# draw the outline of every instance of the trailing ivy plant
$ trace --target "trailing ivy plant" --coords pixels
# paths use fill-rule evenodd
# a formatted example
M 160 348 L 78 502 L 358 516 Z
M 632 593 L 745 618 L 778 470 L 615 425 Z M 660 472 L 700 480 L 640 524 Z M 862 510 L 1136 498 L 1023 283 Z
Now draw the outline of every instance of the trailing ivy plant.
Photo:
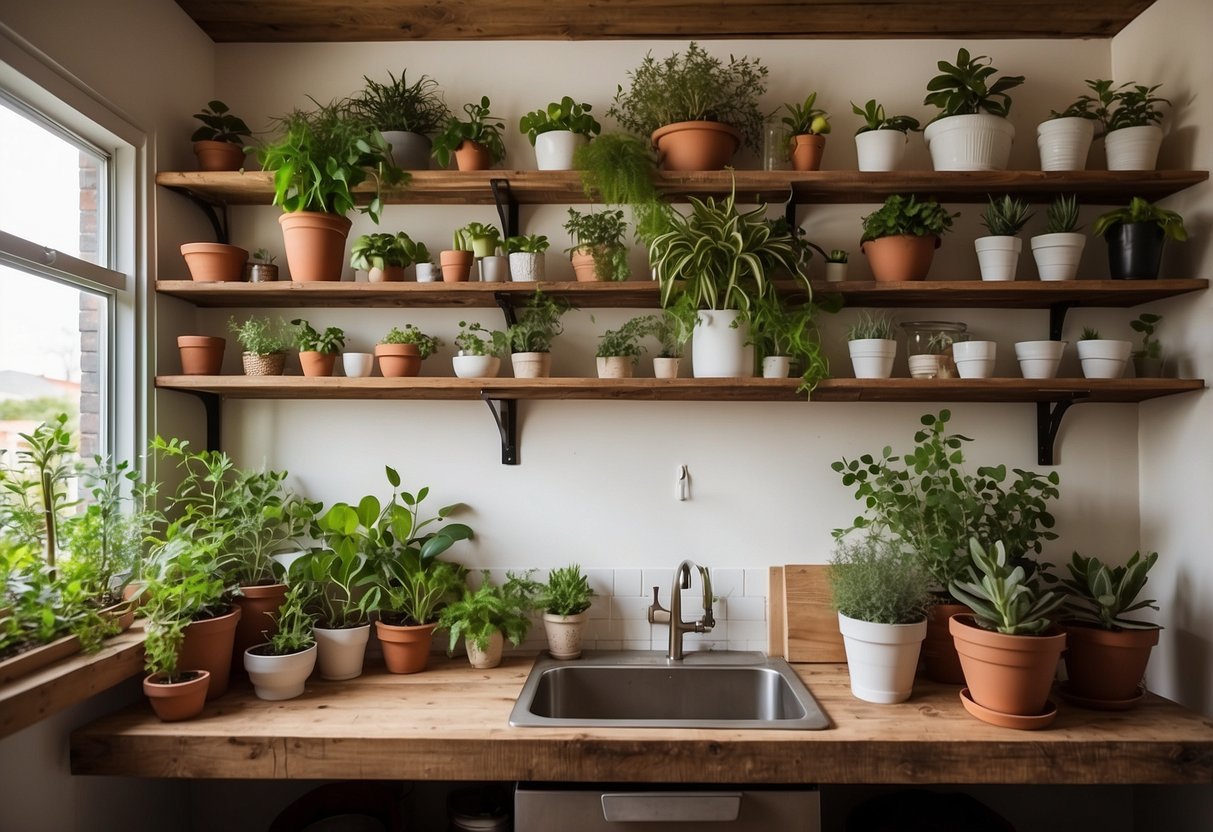
M 750 316 L 750 343 L 754 344 L 762 356 L 789 356 L 801 366 L 805 392 L 810 392 L 818 380 L 829 375 L 829 364 L 822 345 L 816 321 L 817 310 L 812 303 L 799 303 L 783 300 L 776 294 L 755 299 Z
M 958 51 L 955 64 L 944 61 L 937 62 L 940 73 L 927 83 L 928 94 L 924 99 L 924 105 L 939 107 L 940 111 L 935 120 L 950 116 L 985 113 L 1002 117 L 1008 117 L 1012 103 L 1007 91 L 1024 83 L 1024 76 L 1004 76 L 990 80 L 998 71 L 984 55 L 972 57 L 967 49 L 962 47 Z

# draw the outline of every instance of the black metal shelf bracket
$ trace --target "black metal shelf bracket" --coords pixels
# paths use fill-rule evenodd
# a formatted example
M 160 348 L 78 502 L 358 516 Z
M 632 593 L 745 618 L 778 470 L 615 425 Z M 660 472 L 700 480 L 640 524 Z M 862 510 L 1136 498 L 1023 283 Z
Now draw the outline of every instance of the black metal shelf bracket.
M 512 327 L 517 323 L 516 311 L 508 295 L 502 292 L 494 292 L 494 298 L 495 302 L 501 310 L 505 319 L 507 326 Z
M 1068 311 L 1076 305 L 1074 302 L 1060 302 L 1049 305 L 1049 340 L 1061 340 L 1062 331 Z
M 1087 397 L 1085 393 L 1076 392 L 1069 398 L 1051 402 L 1037 402 L 1037 420 L 1038 464 L 1045 466 L 1056 466 L 1055 444 L 1062 420 L 1070 407 L 1078 400 Z
M 789 194 L 784 206 L 785 219 L 789 229 L 793 230 L 797 228 L 797 210 L 799 206 L 794 188 L 789 184 L 788 188 Z
M 487 392 L 482 390 L 479 395 L 489 408 L 500 434 L 503 465 L 519 465 L 518 424 L 517 409 L 518 401 L 514 399 L 493 399 Z
M 228 215 L 228 207 L 226 203 L 207 199 L 186 188 L 170 187 L 168 189 L 185 197 L 201 210 L 210 222 L 214 231 L 217 242 L 227 245 L 230 241 L 230 230 Z
M 221 451 L 221 433 L 222 399 L 218 394 L 206 391 L 185 391 L 198 398 L 202 403 L 205 411 L 206 433 L 206 450 L 211 451 Z
M 494 178 L 489 182 L 505 238 L 516 236 L 519 228 L 519 205 L 512 192 L 508 179 Z

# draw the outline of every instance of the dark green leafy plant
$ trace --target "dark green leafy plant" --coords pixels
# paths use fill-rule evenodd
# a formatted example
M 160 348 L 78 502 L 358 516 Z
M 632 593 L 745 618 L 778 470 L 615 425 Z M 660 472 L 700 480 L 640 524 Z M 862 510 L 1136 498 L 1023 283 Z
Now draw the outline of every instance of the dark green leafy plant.
M 508 327 L 507 334 L 511 353 L 530 352 L 550 352 L 553 339 L 563 331 L 562 316 L 573 307 L 564 298 L 555 298 L 545 295 L 538 288 L 526 305 L 517 310 L 516 323 Z
M 507 253 L 529 253 L 540 254 L 546 252 L 550 246 L 548 239 L 545 235 L 519 235 L 505 239 Z
M 531 622 L 528 614 L 535 606 L 535 596 L 543 588 L 527 576 L 508 572 L 505 584 L 499 587 L 492 584 L 487 570 L 482 570 L 482 584 L 474 591 L 465 589 L 461 598 L 442 609 L 438 625 L 450 631 L 450 650 L 454 650 L 461 636 L 482 651 L 487 649 L 492 633 L 500 631 L 515 647 L 521 643 L 529 629 Z
M 983 213 L 981 222 L 985 226 L 992 236 L 1016 236 L 1033 216 L 1028 206 L 1024 201 L 1013 198 L 1009 195 L 1005 195 L 999 199 L 990 196 L 987 206 Z
M 644 350 L 641 340 L 650 332 L 652 316 L 633 317 L 616 330 L 608 330 L 600 337 L 596 353 L 596 357 L 631 357 L 634 364 Z
M 161 621 L 149 620 L 144 643 L 144 665 L 147 673 L 163 675 L 162 683 L 173 684 L 185 681 L 183 674 L 178 671 L 179 654 L 184 638 L 184 630 L 189 621 L 169 619 Z M 189 672 L 199 672 L 193 669 Z
M 1152 95 L 1162 85 L 1146 86 L 1128 82 L 1117 89 L 1114 94 L 1115 109 L 1110 112 L 1105 126 L 1106 132 L 1129 127 L 1144 126 L 1161 123 L 1163 115 L 1157 105 L 1172 103 L 1166 99 Z
M 1135 320 L 1130 322 L 1130 326 L 1134 331 L 1142 334 L 1142 345 L 1140 350 L 1134 351 L 1133 355 L 1138 358 L 1161 359 L 1162 355 L 1161 343 L 1153 337 L 1159 323 L 1163 320 L 1163 316 L 1155 313 L 1144 313 Z
M 565 95 L 560 102 L 549 103 L 546 108 L 535 110 L 521 117 L 519 124 L 520 132 L 527 136 L 533 147 L 539 134 L 553 131 L 569 131 L 588 137 L 599 135 L 602 126 L 590 114 L 592 107 L 589 103 L 575 103 L 571 97 Z
M 1049 206 L 1046 213 L 1046 233 L 1069 233 L 1074 232 L 1079 228 L 1077 224 L 1078 216 L 1078 205 L 1075 195 L 1058 195 Z
M 998 71 L 986 56 L 971 57 L 967 49 L 959 48 L 955 65 L 942 60 L 937 63 L 940 73 L 927 83 L 928 94 L 924 99 L 924 105 L 939 107 L 940 111 L 935 120 L 949 116 L 986 113 L 1007 118 L 1012 102 L 1007 91 L 1024 83 L 1024 76 L 1003 76 L 990 81 Z
M 1122 224 L 1139 223 L 1154 223 L 1160 228 L 1167 239 L 1183 242 L 1189 238 L 1181 216 L 1176 212 L 1161 208 L 1139 197 L 1133 197 L 1129 206 L 1108 212 L 1098 217 L 1093 225 L 1092 232 L 1095 236 L 1105 236 L 1109 230 Z
M 300 351 L 313 351 L 328 354 L 335 354 L 344 346 L 346 339 L 343 329 L 336 327 L 328 327 L 321 333 L 314 329 L 307 320 L 299 319 L 294 319 L 290 322 L 298 328 L 295 335 L 296 345 Z
M 230 112 L 229 108 L 221 100 L 212 100 L 201 112 L 194 114 L 195 118 L 202 122 L 202 126 L 198 127 L 191 137 L 191 141 L 216 141 L 240 144 L 246 139 L 251 138 L 251 130 L 243 120 Z
M 423 361 L 434 354 L 443 343 L 439 338 L 425 334 L 412 324 L 406 324 L 403 329 L 393 327 L 378 343 L 383 344 L 412 344 L 417 346 L 420 357 Z
M 972 563 L 967 578 L 954 580 L 949 585 L 949 591 L 957 600 L 973 609 L 976 622 L 981 628 L 1009 635 L 1044 635 L 1053 625 L 1052 614 L 1062 606 L 1066 597 L 1060 592 L 1037 590 L 1029 580 L 1024 568 L 1008 560 L 1006 549 L 1002 541 L 995 541 L 988 551 L 974 538 L 969 541 Z
M 680 358 L 686 343 L 692 338 L 697 312 L 684 295 L 675 305 L 662 310 L 661 314 L 651 317 L 650 334 L 657 338 L 660 345 L 659 358 Z
M 478 356 L 491 355 L 499 357 L 509 351 L 510 342 L 509 335 L 505 332 L 494 330 L 488 330 L 478 323 L 468 323 L 464 321 L 459 321 L 460 332 L 454 339 L 454 345 L 462 355 Z
M 831 559 L 828 574 L 834 608 L 849 618 L 868 622 L 891 625 L 916 623 L 923 620 L 929 603 L 928 578 L 917 559 L 890 540 L 872 534 L 854 541 L 839 540 Z
M 450 111 L 443 100 L 438 82 L 425 74 L 411 84 L 406 81 L 407 70 L 403 70 L 398 80 L 389 70 L 389 83 L 375 82 L 364 75 L 365 87 L 361 94 L 349 100 L 348 105 L 352 112 L 372 123 L 381 131 L 402 131 L 428 135 L 437 131 L 450 118 Z
M 790 136 L 806 134 L 822 135 L 830 133 L 831 127 L 828 114 L 824 109 L 815 107 L 817 92 L 811 92 L 803 102 L 793 102 L 784 104 L 783 108 L 789 114 L 781 118 L 781 123 L 785 125 Z
M 805 392 L 810 392 L 818 380 L 828 376 L 829 368 L 816 323 L 817 311 L 813 304 L 785 301 L 773 294 L 756 299 L 751 309 L 749 342 L 754 344 L 762 356 L 789 356 L 801 363 Z
M 1090 327 L 1085 327 L 1082 331 L 1079 338 L 1080 341 L 1097 340 L 1103 339 L 1098 329 Z
M 1084 94 L 1079 96 L 1075 101 L 1060 112 L 1053 110 L 1050 114 L 1050 119 L 1063 118 L 1081 118 L 1093 120 L 1105 125 L 1109 107 L 1114 99 L 1114 94 L 1111 89 L 1112 80 L 1086 80 L 1085 84 L 1094 92 L 1095 96 Z
M 1128 614 L 1147 608 L 1158 610 L 1154 600 L 1137 600 L 1147 581 L 1147 574 L 1157 560 L 1157 553 L 1150 553 L 1144 557 L 1137 551 L 1124 566 L 1110 568 L 1094 557 L 1086 558 L 1074 551 L 1071 562 L 1067 565 L 1071 578 L 1062 580 L 1067 593 L 1066 606 L 1069 615 L 1079 621 L 1095 625 L 1105 630 L 1138 629 L 1155 629 L 1158 625 L 1124 618 Z
M 887 198 L 881 208 L 863 218 L 863 234 L 861 238 L 864 242 L 889 236 L 905 235 L 922 236 L 940 236 L 951 230 L 953 219 L 960 214 L 951 214 L 932 198 L 920 200 L 916 195 L 904 195 L 894 194 Z
M 920 130 L 920 124 L 918 120 L 908 115 L 886 115 L 883 105 L 879 105 L 875 99 L 870 99 L 862 108 L 851 102 L 853 113 L 864 119 L 864 124 L 856 130 L 856 134 L 877 130 L 896 130 L 903 133 Z
M 557 568 L 550 571 L 547 583 L 540 588 L 537 600 L 538 606 L 550 615 L 568 616 L 580 614 L 589 608 L 595 595 L 579 565 L 573 564 L 566 567 Z
M 431 255 L 426 246 L 423 242 L 413 240 L 405 234 L 402 243 L 404 247 L 404 252 L 408 261 L 413 264 L 423 264 L 432 262 Z
M 452 115 L 447 122 L 444 131 L 434 138 L 431 153 L 441 167 L 447 167 L 450 163 L 452 154 L 465 141 L 478 143 L 487 148 L 493 162 L 498 163 L 505 158 L 505 148 L 501 132 L 505 129 L 504 123 L 490 113 L 491 102 L 487 96 L 483 96 L 479 104 L 472 102 L 465 104 L 463 109 L 467 116 L 466 121 Z
M 628 227 L 622 210 L 582 213 L 570 208 L 569 217 L 563 227 L 572 237 L 573 245 L 566 253 L 575 253 L 583 249 L 593 257 L 596 275 L 600 280 L 619 281 L 627 280 L 630 274 L 627 249 L 624 239 Z
M 352 268 L 365 271 L 375 268 L 380 270 L 390 267 L 406 267 L 411 264 L 409 244 L 413 242 L 404 231 L 395 234 L 375 233 L 361 235 L 352 242 L 350 263 Z
M 267 317 L 250 316 L 246 321 L 238 321 L 234 316 L 229 319 L 229 329 L 236 337 L 244 352 L 256 355 L 266 355 L 285 352 L 293 342 L 294 338 L 292 333 L 288 331 L 282 319 L 271 319 Z

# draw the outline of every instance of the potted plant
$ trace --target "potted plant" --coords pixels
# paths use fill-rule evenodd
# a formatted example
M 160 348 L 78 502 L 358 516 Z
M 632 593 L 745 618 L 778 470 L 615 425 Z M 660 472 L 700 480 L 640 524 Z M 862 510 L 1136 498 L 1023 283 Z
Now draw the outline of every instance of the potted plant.
M 789 113 L 780 119 L 787 129 L 788 139 L 788 154 L 794 171 L 814 171 L 819 169 L 826 141 L 825 137 L 830 131 L 831 127 L 828 114 L 825 110 L 815 107 L 817 92 L 811 92 L 803 102 L 786 103 L 783 108 Z
M 1132 342 L 1124 340 L 1102 339 L 1099 331 L 1092 328 L 1084 328 L 1077 343 L 1077 349 L 1083 372 L 1084 378 L 1120 378 L 1123 374 L 1132 350 Z
M 828 577 L 846 652 L 852 695 L 859 699 L 880 704 L 891 704 L 904 701 L 910 697 L 921 647 L 927 631 L 928 579 L 917 559 L 890 540 L 871 535 L 853 542 L 839 541 L 830 562 Z
M 842 249 L 833 249 L 828 252 L 814 243 L 805 243 L 811 248 L 819 253 L 825 261 L 825 275 L 827 282 L 841 282 L 846 280 L 849 258 L 849 253 Z
M 816 324 L 816 311 L 811 303 L 798 303 L 782 299 L 773 294 L 755 299 L 750 316 L 750 340 L 761 358 L 762 374 L 763 378 L 788 378 L 794 358 L 800 361 L 808 378 L 821 378 L 829 373 Z
M 1023 241 L 1017 236 L 1032 216 L 1026 203 L 1005 194 L 1000 200 L 990 197 L 981 221 L 989 232 L 988 236 L 978 237 L 975 241 L 982 281 L 1010 281 L 1014 279 Z
M 389 71 L 389 81 L 385 83 L 376 82 L 364 76 L 365 86 L 362 92 L 349 101 L 350 109 L 377 127 L 390 147 L 393 165 L 404 170 L 426 170 L 429 166 L 431 143 L 429 136 L 445 125 L 451 114 L 444 101 L 437 81 L 424 74 L 414 83 L 406 82 L 407 70 L 402 70 L 399 80 Z
M 403 330 L 394 326 L 376 345 L 375 352 L 383 377 L 413 377 L 419 374 L 421 362 L 434 353 L 443 344 L 440 339 L 425 334 L 412 324 L 406 324 Z
M 433 262 L 432 257 L 425 243 L 407 238 L 404 242 L 405 252 L 409 261 L 415 265 L 415 274 L 417 282 L 434 282 L 437 278 L 436 266 Z
M 968 576 L 951 582 L 949 592 L 972 609 L 974 613 L 954 615 L 949 622 L 968 687 L 961 694 L 962 703 L 976 718 L 1004 727 L 1028 729 L 1043 728 L 1052 722 L 1057 710 L 1047 699 L 1067 637 L 1055 627 L 1053 617 L 1066 598 L 1061 592 L 1041 591 L 1022 566 L 1010 564 L 1003 541 L 996 541 L 988 551 L 975 539 L 969 540 L 973 565 Z
M 551 245 L 545 235 L 519 235 L 506 239 L 506 249 L 508 254 L 510 277 L 512 281 L 520 282 L 531 281 L 542 281 L 545 277 L 545 253 Z
M 568 211 L 569 217 L 563 227 L 570 234 L 573 244 L 566 252 L 570 255 L 576 279 L 580 282 L 605 281 L 626 281 L 630 274 L 627 246 L 623 240 L 628 228 L 622 210 L 581 213 L 571 207 Z
M 634 368 L 644 350 L 641 340 L 649 333 L 651 317 L 632 317 L 616 330 L 608 330 L 600 337 L 596 353 L 597 377 L 607 379 L 632 378 Z
M 589 616 L 588 612 L 595 594 L 578 564 L 551 570 L 547 582 L 538 590 L 537 604 L 544 612 L 543 620 L 548 643 L 548 652 L 554 658 L 564 660 L 576 659 L 581 655 L 584 628 Z
M 337 354 L 347 341 L 343 329 L 336 327 L 326 327 L 322 334 L 314 329 L 307 320 L 294 319 L 290 322 L 297 327 L 295 338 L 303 374 L 310 377 L 327 377 L 332 375 Z
M 516 322 L 508 327 L 506 331 L 515 378 L 545 378 L 551 375 L 551 348 L 553 340 L 563 331 L 562 316 L 572 308 L 566 300 L 545 295 L 538 289 L 525 306 L 518 310 Z
M 220 336 L 183 335 L 177 337 L 177 342 L 183 375 L 217 375 L 221 373 L 226 340 Z
M 1087 235 L 1078 232 L 1078 206 L 1075 196 L 1059 195 L 1049 206 L 1046 213 L 1046 229 L 1044 234 L 1033 236 L 1030 240 L 1031 247 L 1041 280 L 1072 280 L 1076 278 Z
M 315 668 L 317 651 L 313 628 L 315 623 L 313 614 L 308 611 L 309 589 L 304 584 L 290 587 L 275 617 L 276 630 L 269 638 L 268 642 L 247 648 L 243 655 L 244 666 L 254 687 L 254 692 L 259 699 L 277 701 L 295 698 L 303 693 L 307 679 Z
M 190 272 L 191 280 L 198 282 L 233 282 L 242 280 L 249 254 L 247 250 L 237 246 L 221 243 L 197 242 L 181 244 L 180 250 Z
M 486 170 L 505 159 L 505 148 L 501 133 L 505 124 L 490 113 L 491 102 L 487 96 L 483 96 L 478 104 L 470 102 L 462 106 L 468 120 L 461 120 L 452 114 L 443 130 L 434 140 L 432 154 L 442 168 L 448 167 L 453 153 L 459 171 L 473 171 Z
M 605 134 L 576 150 L 574 162 L 579 171 L 585 193 L 591 201 L 609 205 L 627 205 L 631 209 L 637 240 L 647 239 L 663 227 L 667 215 L 672 209 L 656 187 L 654 174 L 657 169 L 657 161 L 650 141 L 627 134 L 618 132 Z
M 907 364 L 911 378 L 919 379 L 954 378 L 956 374 L 953 347 L 955 343 L 967 337 L 967 325 L 962 322 L 930 321 L 911 321 L 900 324 L 906 333 L 907 347 Z
M 1132 356 L 1136 378 L 1156 378 L 1162 376 L 1163 360 L 1161 345 L 1153 336 L 1163 316 L 1153 313 L 1144 313 L 1135 320 L 1130 322 L 1130 326 L 1134 331 L 1142 334 L 1142 340 L 1141 349 L 1132 351 Z
M 502 355 L 509 349 L 509 336 L 505 332 L 485 329 L 480 323 L 459 321 L 460 331 L 453 341 L 458 351 L 452 360 L 455 375 L 460 378 L 495 378 L 499 373 Z
M 1137 600 L 1157 559 L 1157 553 L 1135 553 L 1125 565 L 1111 568 L 1094 558 L 1084 557 L 1075 552 L 1068 566 L 1070 578 L 1063 581 L 1066 597 L 1066 618 L 1063 622 L 1066 635 L 1065 663 L 1068 677 L 1062 693 L 1078 704 L 1098 709 L 1123 709 L 1135 703 L 1142 697 L 1141 685 L 1152 647 L 1158 643 L 1160 629 L 1158 625 L 1127 618 L 1132 613 L 1147 608 L 1158 610 L 1153 600 Z
M 441 251 L 440 258 L 444 282 L 463 282 L 469 280 L 472 262 L 476 258 L 483 258 L 494 253 L 500 243 L 500 233 L 495 226 L 472 222 L 454 231 L 452 238 L 452 249 Z
M 601 126 L 591 114 L 592 106 L 587 103 L 576 103 L 570 96 L 563 96 L 560 102 L 551 102 L 544 108 L 530 112 L 521 117 L 519 124 L 520 133 L 525 134 L 535 150 L 538 170 L 574 170 L 574 155 L 577 149 L 601 132 Z
M 671 379 L 678 378 L 682 353 L 686 343 L 691 339 L 697 317 L 697 310 L 684 298 L 682 303 L 662 310 L 660 314 L 651 318 L 650 332 L 659 342 L 659 353 L 653 358 L 654 376 L 661 379 Z
M 396 234 L 380 233 L 364 234 L 355 239 L 351 247 L 350 266 L 355 269 L 368 272 L 368 281 L 374 283 L 403 281 L 405 269 L 411 262 L 405 240 L 411 241 L 405 231 Z
M 1108 247 L 1110 276 L 1114 279 L 1157 279 L 1166 240 L 1186 241 L 1188 237 L 1182 218 L 1178 213 L 1158 207 L 1139 197 L 1133 197 L 1127 207 L 1113 210 L 1098 217 L 1093 225 L 1092 234 L 1105 237 Z
M 149 625 L 144 643 L 144 665 L 148 674 L 143 681 L 143 691 L 149 700 L 156 715 L 163 721 L 178 721 L 190 719 L 198 715 L 204 708 L 211 674 L 205 670 L 178 670 L 179 657 L 185 623 L 178 620 L 164 620 Z
M 251 138 L 251 130 L 243 120 L 237 116 L 220 100 L 213 100 L 193 117 L 202 123 L 194 132 L 191 139 L 194 143 L 194 152 L 198 159 L 199 169 L 203 171 L 236 171 L 243 168 L 245 159 L 244 141 Z
M 907 115 L 886 115 L 885 108 L 874 99 L 870 99 L 862 108 L 851 102 L 853 113 L 864 119 L 864 123 L 856 130 L 855 139 L 859 171 L 891 171 L 896 170 L 904 154 L 908 141 L 908 132 L 921 130 L 919 120 Z
M 867 255 L 875 280 L 883 282 L 924 280 L 929 271 L 935 249 L 939 247 L 942 235 L 951 229 L 953 219 L 960 215 L 949 213 L 932 198 L 920 200 L 916 195 L 894 195 L 887 198 L 880 209 L 864 217 L 861 250 Z
M 1068 342 L 1060 340 L 1031 340 L 1016 342 L 1014 346 L 1015 353 L 1022 375 L 1025 379 L 1046 379 L 1055 377 Z
M 951 347 L 957 374 L 963 379 L 978 379 L 990 377 L 993 372 L 997 351 L 997 342 L 990 340 L 967 340 L 954 342 Z
M 897 344 L 893 321 L 886 315 L 874 315 L 864 311 L 852 326 L 847 329 L 848 348 L 856 378 L 890 378 L 897 350 Z
M 289 570 L 291 586 L 305 586 L 309 603 L 307 610 L 314 620 L 313 632 L 316 644 L 316 661 L 320 677 L 327 680 L 347 680 L 361 676 L 370 630 L 368 612 L 360 586 L 369 576 L 366 553 L 360 551 L 355 541 L 344 533 L 346 528 L 358 522 L 353 509 L 344 504 L 337 504 L 315 519 L 312 529 L 313 537 L 325 541 L 325 548 L 313 548 L 291 562 Z
M 535 606 L 534 598 L 541 586 L 526 576 L 509 572 L 505 583 L 501 586 L 492 585 L 488 570 L 482 570 L 482 583 L 476 590 L 464 589 L 461 598 L 444 607 L 439 618 L 439 625 L 450 632 L 450 651 L 454 650 L 460 637 L 464 638 L 469 660 L 473 668 L 488 669 L 500 665 L 505 638 L 518 647 L 530 628 L 531 622 L 528 614 Z
M 1084 94 L 1062 111 L 1052 111 L 1048 119 L 1037 126 L 1037 141 L 1042 171 L 1080 171 L 1085 169 L 1090 147 L 1094 139 L 1096 127 L 1100 120 L 1099 112 L 1090 109 L 1097 101 L 1090 96 Z M 1086 81 L 1087 85 L 1095 89 L 1095 85 L 1112 83 L 1100 81 Z
M 278 267 L 275 263 L 276 257 L 265 248 L 259 248 L 254 251 L 251 261 L 245 267 L 246 273 L 245 278 L 250 282 L 256 283 L 265 282 L 276 282 L 279 277 Z
M 392 163 L 389 146 L 375 126 L 338 101 L 310 111 L 296 110 L 278 120 L 281 136 L 258 150 L 264 170 L 274 173 L 274 203 L 284 210 L 278 221 L 282 227 L 288 265 L 293 281 L 339 281 L 344 261 L 345 242 L 352 224 L 346 215 L 356 207 L 353 189 L 370 179 L 374 186 L 370 200 L 359 208 L 377 222 L 381 210 L 383 188 L 407 181 L 407 175 Z
M 741 145 L 759 150 L 764 117 L 757 103 L 766 90 L 767 68 L 756 59 L 730 57 L 727 65 L 692 41 L 684 54 L 674 53 L 660 62 L 649 53 L 637 68 L 629 73 L 631 84 L 627 90 L 620 86 L 607 115 L 616 119 L 623 129 L 641 137 L 650 137 L 658 152 L 663 169 L 674 171 L 719 170 L 727 164 Z
M 344 350 L 341 355 L 343 373 L 348 378 L 363 378 L 372 376 L 375 364 L 375 354 L 373 353 Z
M 993 77 L 998 71 L 987 56 L 972 57 L 967 49 L 959 48 L 955 65 L 942 60 L 938 64 L 940 73 L 928 82 L 924 104 L 939 108 L 940 112 L 925 128 L 924 136 L 936 171 L 1006 170 L 1015 130 L 1008 117 L 1012 102 L 1007 92 L 1023 83 L 1024 76 Z
M 1161 124 L 1163 116 L 1158 105 L 1171 103 L 1166 99 L 1152 95 L 1161 85 L 1148 86 L 1127 82 L 1112 92 L 1112 106 L 1109 110 L 1105 124 L 1105 146 L 1108 170 L 1154 170 L 1163 135 Z
M 250 376 L 281 375 L 284 369 L 286 357 L 286 351 L 292 343 L 292 335 L 286 331 L 282 319 L 274 320 L 253 315 L 241 323 L 233 316 L 229 321 L 229 328 L 242 347 L 242 362 L 245 374 Z

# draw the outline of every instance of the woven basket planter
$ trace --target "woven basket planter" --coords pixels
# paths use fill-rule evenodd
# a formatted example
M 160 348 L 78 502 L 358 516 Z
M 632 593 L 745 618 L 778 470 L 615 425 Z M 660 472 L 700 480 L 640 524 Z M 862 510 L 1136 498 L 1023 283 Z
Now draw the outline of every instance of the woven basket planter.
M 283 375 L 286 357 L 285 353 L 274 353 L 263 355 L 245 352 L 242 356 L 243 367 L 245 375 L 252 376 Z

